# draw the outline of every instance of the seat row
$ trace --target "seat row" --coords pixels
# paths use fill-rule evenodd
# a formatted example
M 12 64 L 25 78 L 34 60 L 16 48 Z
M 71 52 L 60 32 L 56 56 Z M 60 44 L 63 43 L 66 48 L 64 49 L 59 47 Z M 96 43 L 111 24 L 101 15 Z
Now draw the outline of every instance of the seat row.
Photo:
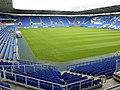
M 120 58 L 120 57 L 115 58 L 115 57 L 110 58 L 112 57 L 108 58 L 104 58 L 106 59 L 100 62 L 92 63 L 86 64 L 88 65 L 83 65 L 73 68 L 70 69 L 71 72 L 74 72 L 82 74 L 82 73 L 85 74 L 96 76 L 97 75 L 105 75 L 107 77 L 111 77 L 113 74 L 115 70 L 116 64 L 116 60 Z
M 3 82 L 0 82 L 0 89 L 2 90 L 8 90 L 9 89 L 10 90 L 11 88 L 11 86 L 10 85 Z M 2 85 L 2 89 L 1 88 Z
M 91 84 L 91 80 L 89 79 L 85 81 L 80 84 L 81 83 L 78 83 L 68 87 L 69 89 L 70 90 L 80 90 L 92 87 L 93 86 L 99 85 L 101 81 L 101 79 L 94 80 Z M 92 90 L 91 88 L 90 90 Z
M 37 88 L 41 88 L 47 90 L 52 90 L 53 87 L 54 89 L 55 90 L 62 90 L 64 89 L 60 87 L 60 83 L 61 85 L 63 82 L 61 80 L 56 77 L 54 78 L 55 77 L 48 74 L 44 75 L 46 74 L 43 75 L 39 74 L 41 75 L 31 74 L 33 73 L 29 74 L 24 74 L 22 75 L 18 74 L 20 75 L 15 74 L 8 72 L 10 73 L 6 73 L 6 79 L 7 79 L 17 82 L 21 83 L 26 85 L 26 84 L 30 86 L 36 87 Z M 58 83 L 59 85 L 53 84 L 54 83 Z
M 37 88 L 41 88 L 47 90 L 52 90 L 54 87 L 54 90 L 63 90 L 64 88 L 68 88 L 70 90 L 72 89 L 73 90 L 72 88 L 77 88 L 78 86 L 82 88 L 86 88 L 95 86 L 101 84 L 101 79 L 92 77 L 84 76 L 80 74 L 77 74 L 65 72 L 62 75 L 59 71 L 55 71 L 51 68 L 46 69 L 30 70 L 33 68 L 29 68 L 30 66 L 19 65 L 15 62 L 16 63 L 8 62 L 3 62 L 1 60 L 0 64 L 2 67 L 2 62 L 3 64 L 5 68 L 3 69 L 4 68 L 0 68 L 2 70 L 1 73 L 2 73 L 1 75 L 2 77 L 15 82 L 21 83 L 25 85 L 27 84 L 28 86 L 32 86 Z M 3 73 L 3 70 L 5 69 L 5 72 Z M 9 65 L 9 67 L 6 66 Z M 6 75 L 3 75 L 5 74 L 6 72 Z M 23 68 L 26 67 L 28 68 Z M 37 67 L 36 65 L 35 67 Z
M 98 85 L 102 84 L 101 83 L 101 79 L 98 78 L 94 79 L 94 77 L 92 77 L 84 76 L 80 74 L 81 75 L 70 73 L 65 72 L 62 76 L 62 78 L 63 78 L 67 85 L 67 89 L 72 90 L 80 90 L 84 88 L 92 87 Z
M 15 75 L 12 73 L 8 73 L 6 74 L 6 78 L 11 80 L 25 84 L 27 83 L 28 85 L 36 87 L 42 88 L 46 90 L 52 90 L 52 83 L 58 83 L 56 84 L 60 84 L 56 86 L 55 84 L 54 87 L 54 88 L 58 88 L 58 90 L 62 90 L 62 89 L 59 85 L 68 85 L 69 90 L 71 88 L 72 88 L 77 85 L 80 84 L 80 80 L 81 82 L 82 87 L 81 85 L 82 89 L 83 87 L 86 88 L 100 84 L 101 84 L 101 80 L 99 79 L 95 79 L 94 81 L 94 78 L 88 78 L 87 76 L 77 75 L 65 72 L 62 76 L 61 74 L 61 77 L 55 75 L 57 74 L 53 74 L 53 71 L 50 70 L 44 70 L 40 72 L 33 72 L 24 74 L 26 73 L 21 74 L 24 76 Z M 75 83 L 75 84 L 70 85 L 72 84 L 70 83 Z M 79 83 L 76 83 L 77 81 Z M 51 83 L 47 83 L 50 82 L 51 82 Z M 18 72 L 20 72 L 19 70 Z M 14 73 L 16 73 L 15 71 Z M 27 79 L 26 77 L 27 75 Z M 31 77 L 33 78 L 30 78 Z M 33 79 L 34 78 L 36 79 Z M 44 81 L 41 81 L 42 80 Z
M 1 30 L 0 31 L 1 36 L 0 37 L 0 57 L 1 59 L 10 60 L 14 60 L 15 58 L 15 44 L 14 40 L 15 40 L 14 34 L 9 31 L 9 29 L 11 28 L 7 27 Z

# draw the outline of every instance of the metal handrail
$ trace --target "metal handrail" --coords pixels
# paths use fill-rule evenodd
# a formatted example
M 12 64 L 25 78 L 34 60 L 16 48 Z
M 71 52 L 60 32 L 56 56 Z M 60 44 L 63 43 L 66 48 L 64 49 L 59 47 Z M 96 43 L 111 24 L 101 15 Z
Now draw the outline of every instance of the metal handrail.
M 120 88 L 120 84 L 119 84 L 112 86 L 105 89 L 103 90 L 115 90 L 115 88 Z

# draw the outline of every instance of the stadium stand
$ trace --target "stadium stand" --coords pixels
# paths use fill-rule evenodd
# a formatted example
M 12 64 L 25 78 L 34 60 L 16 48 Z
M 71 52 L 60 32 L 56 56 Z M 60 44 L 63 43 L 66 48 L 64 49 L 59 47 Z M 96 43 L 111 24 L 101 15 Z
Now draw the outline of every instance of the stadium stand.
M 8 16 L 13 19 L 17 19 L 16 22 L 17 24 L 18 22 L 17 26 L 21 21 L 21 25 L 19 26 L 26 27 L 46 27 L 61 26 L 73 26 L 78 25 L 88 27 L 106 28 L 120 29 L 119 28 L 119 16 L 117 15 L 105 15 L 101 16 L 90 16 L 92 17 L 84 16 L 71 17 L 61 16 L 22 16 L 18 17 Z M 4 17 L 6 18 L 5 15 Z
M 91 17 L 84 17 L 83 22 L 82 20 L 81 26 L 88 26 L 86 27 L 90 26 L 91 22 L 89 21 L 93 18 Z
M 99 77 L 103 75 L 108 78 L 113 77 L 111 76 L 118 78 L 120 82 L 120 72 L 116 72 L 115 69 L 117 64 L 116 60 L 120 59 L 120 57 L 115 57 L 103 58 L 99 60 L 91 61 L 77 64 L 69 65 L 67 71 L 61 72 L 58 67 L 50 65 L 51 64 L 44 64 L 40 62 L 34 62 L 27 60 L 16 60 L 17 54 L 16 43 L 15 28 L 29 28 L 56 27 L 63 26 L 67 27 L 76 26 L 88 27 L 103 28 L 116 29 L 120 29 L 120 15 L 119 13 L 120 9 L 120 5 L 118 5 L 93 9 L 82 11 L 68 11 L 36 10 L 28 10 L 16 9 L 12 7 L 14 6 L 12 2 L 14 0 L 1 0 L 0 5 L 0 77 L 1 75 L 2 79 L 0 82 L 0 90 L 12 90 L 11 85 L 4 83 L 4 81 L 23 86 L 38 90 L 44 89 L 45 90 L 92 90 L 102 86 L 103 82 L 101 78 Z M 99 89 L 102 90 L 120 90 L 120 84 L 112 86 L 111 86 L 105 89 L 101 88 Z M 5 26 L 1 26 L 1 21 L 3 20 L 2 24 L 5 24 Z M 11 22 L 10 19 L 13 19 L 14 23 Z M 15 90 L 18 89 L 15 86 Z M 10 25 L 6 25 L 7 23 Z M 8 26 L 11 25 L 13 26 Z
M 0 18 L 7 18 L 7 16 L 3 14 L 0 14 Z
M 82 26 L 93 27 L 102 28 L 106 28 L 119 29 L 119 17 L 120 19 L 119 15 L 115 14 L 117 15 L 106 15 L 90 16 L 78 16 L 74 17 L 62 16 L 16 16 L 8 15 L 0 14 L 0 18 L 5 19 L 16 19 L 16 22 L 15 20 L 16 25 L 18 25 L 24 27 L 29 27 L 27 28 L 34 27 L 46 27 L 61 26 L 73 26 L 77 25 Z M 21 23 L 21 25 L 18 24 Z
M 34 27 L 46 27 L 61 26 L 74 26 L 76 25 L 88 27 L 106 28 L 119 29 L 119 15 L 115 14 L 117 15 L 106 15 L 90 16 L 78 16 L 74 17 L 62 16 L 16 16 L 8 15 L 0 14 L 1 15 L 0 17 L 6 19 L 16 19 L 15 23 L 17 24 L 15 25 L 19 25 L 20 22 L 22 24 L 19 26 L 25 27 L 29 27 L 27 28 Z
M 22 16 L 21 18 L 20 16 L 20 21 L 22 22 L 22 26 L 25 27 L 31 27 L 30 22 L 30 21 L 29 17 Z
M 3 77 L 3 74 L 1 70 L 0 72 L 0 77 L 1 79 L 0 86 L 0 90 L 13 90 L 10 85 L 3 82 L 2 83 L 2 78 L 1 77 Z M 2 69 L 2 67 L 1 66 L 12 65 L 14 64 L 9 62 L 4 62 L 1 60 L 0 59 L 0 69 Z
M 3 28 L 5 29 L 0 30 L 0 57 L 1 59 L 10 60 L 14 60 L 15 58 L 15 40 L 14 42 L 15 38 L 14 33 L 12 33 L 12 28 L 8 26 L 9 27 Z
M 25 61 L 19 60 L 21 61 L 15 62 L 2 62 L 1 60 L 0 64 L 2 76 L 4 79 L 6 81 L 19 84 L 26 85 L 27 85 L 33 88 L 41 88 L 47 90 L 64 90 L 62 89 L 69 90 L 75 90 L 76 87 L 76 90 L 86 88 L 95 88 L 100 87 L 102 86 L 102 82 L 101 79 L 92 77 L 85 76 L 78 74 L 76 74 L 65 72 L 62 74 L 58 70 L 54 68 L 54 66 L 42 64 L 37 64 L 33 62 Z M 30 64 L 32 65 L 29 65 Z
M 50 27 L 51 25 L 50 21 L 48 16 L 42 16 L 40 17 L 42 22 L 43 22 L 43 26 L 45 26 Z
M 64 72 L 66 73 L 63 73 L 62 77 L 64 81 L 68 84 L 66 88 L 69 90 L 80 90 L 84 88 L 85 89 L 86 88 L 90 88 L 97 85 L 101 85 L 100 82 L 101 84 L 101 79 L 96 79 L 93 77 L 84 76 L 80 74 L 81 75 L 70 73 Z
M 114 57 L 104 58 L 101 60 L 92 61 L 68 66 L 68 71 L 61 73 L 58 68 L 58 67 L 50 65 L 47 65 L 40 63 L 24 60 L 16 60 L 18 61 L 13 63 L 11 62 L 3 62 L 3 60 L 10 61 L 14 61 L 16 58 L 16 47 L 14 31 L 14 27 L 16 27 L 16 25 L 12 26 L 5 26 L 7 27 L 1 29 L 0 32 L 0 58 L 3 59 L 0 63 L 2 76 L 5 80 L 6 81 L 19 84 L 24 86 L 28 85 L 27 86 L 32 88 L 37 89 L 41 88 L 47 90 L 73 90 L 90 89 L 97 88 L 102 86 L 102 80 L 96 76 L 104 75 L 108 78 L 112 77 L 113 73 L 115 72 L 116 64 L 116 59 L 120 59 L 119 55 L 118 57 Z M 76 25 L 88 27 L 110 28 L 115 28 L 113 29 L 119 28 L 119 16 L 115 15 L 106 16 L 108 15 L 100 16 L 94 16 L 89 17 L 81 16 L 74 17 L 58 16 L 23 16 L 17 17 L 3 15 L 0 15 L 1 18 L 10 18 L 15 19 L 17 18 L 16 23 L 18 24 L 21 22 L 22 25 L 19 26 L 31 28 L 32 27 L 41 27 L 46 26 L 44 27 L 61 26 L 72 26 Z M 9 84 L 7 88 L 10 88 Z
M 59 19 L 63 22 L 64 26 L 69 26 L 69 22 L 67 21 L 66 17 L 61 17 L 63 16 L 59 17 Z
M 82 74 L 82 73 L 85 74 L 94 76 L 105 75 L 107 77 L 111 77 L 115 71 L 116 65 L 116 60 L 119 59 L 120 59 L 119 55 L 116 59 L 116 57 L 105 58 L 101 60 L 99 60 L 95 62 L 96 61 L 91 62 L 87 62 L 74 65 L 72 65 L 68 66 L 68 70 L 71 70 L 69 71 L 74 72 Z
M 49 18 L 52 25 L 57 27 L 58 26 L 62 26 L 62 25 L 59 20 L 58 17 L 52 16 L 50 17 Z
M 34 16 L 29 17 L 31 18 L 31 21 L 34 27 L 38 26 L 36 27 L 42 27 L 42 26 L 41 22 L 40 17 Z

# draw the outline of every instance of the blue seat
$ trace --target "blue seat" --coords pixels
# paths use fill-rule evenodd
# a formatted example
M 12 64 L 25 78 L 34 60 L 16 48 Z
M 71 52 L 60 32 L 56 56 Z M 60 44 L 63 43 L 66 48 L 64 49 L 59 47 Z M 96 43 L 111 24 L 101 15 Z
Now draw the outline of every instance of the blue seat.
M 108 72 L 114 72 L 115 70 L 116 61 L 116 57 L 110 57 L 108 58 L 107 58 L 102 59 L 102 61 L 91 63 L 90 61 L 89 64 L 85 65 L 87 64 L 85 64 L 81 66 L 80 66 L 70 69 L 71 72 L 81 73 L 95 76 L 96 75 L 106 75 L 108 77 L 112 75 L 113 74 L 111 73 L 111 75 L 107 75 L 106 73 Z M 120 59 L 120 57 L 117 57 L 118 58 Z
M 10 88 L 12 87 L 8 84 L 1 82 L 0 81 L 0 85 L 8 88 Z
M 98 80 L 94 80 L 93 83 L 95 85 L 100 84 L 101 80 L 102 79 L 96 79 Z

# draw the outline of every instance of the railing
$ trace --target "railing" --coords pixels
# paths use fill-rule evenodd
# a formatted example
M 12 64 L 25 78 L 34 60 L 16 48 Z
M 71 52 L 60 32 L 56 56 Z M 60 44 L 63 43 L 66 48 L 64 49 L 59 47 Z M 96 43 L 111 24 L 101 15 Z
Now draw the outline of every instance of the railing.
M 28 78 L 29 79 L 36 80 L 38 84 L 37 88 L 40 88 L 40 81 L 43 82 L 48 83 L 52 85 L 52 90 L 54 90 L 54 86 L 56 85 L 62 87 L 60 88 L 64 88 L 64 90 L 69 90 L 68 87 L 72 85 L 79 84 L 80 86 L 79 85 L 79 90 L 83 89 L 82 88 L 82 84 L 84 84 L 89 83 L 84 81 L 88 81 L 87 80 L 89 79 L 87 79 L 75 82 L 69 84 L 63 85 L 56 83 L 55 83 L 48 81 L 43 80 L 31 77 L 18 74 L 12 73 L 7 71 L 3 71 L 4 73 L 4 79 L 7 80 L 6 78 L 6 74 L 8 74 L 8 73 L 13 75 L 14 77 L 15 75 L 15 80 L 13 81 L 18 82 L 16 80 L 16 76 L 20 76 L 25 78 L 25 85 L 32 86 L 28 84 L 27 83 Z M 94 86 L 93 83 L 94 80 L 92 76 L 91 78 L 88 78 L 92 80 L 90 81 L 89 81 L 91 84 L 92 85 L 88 87 L 90 87 Z M 99 85 L 102 85 L 102 83 L 101 81 Z M 86 83 L 82 83 L 84 82 L 85 82 Z M 19 81 L 19 83 L 20 83 L 20 82 Z M 33 87 L 34 87 L 34 86 L 33 85 Z
M 59 71 L 59 67 L 57 66 L 53 66 L 50 64 L 43 64 L 39 62 L 34 62 L 27 60 L 16 60 L 21 64 L 22 63 L 23 64 L 27 64 L 25 66 L 31 65 L 36 66 L 38 66 L 42 68 L 43 69 L 50 68 L 55 71 Z
M 46 65 L 43 65 L 43 64 L 33 64 L 33 65 L 21 65 L 18 63 L 18 65 L 14 65 L 14 63 L 12 65 L 0 65 L 1 68 L 2 68 L 1 73 L 3 73 L 3 77 L 5 80 L 8 80 L 6 79 L 7 78 L 7 74 L 11 74 L 14 75 L 14 79 L 15 79 L 15 81 L 18 82 L 16 81 L 16 76 L 20 76 L 22 77 L 25 78 L 25 85 L 29 85 L 27 83 L 28 78 L 33 80 L 37 80 L 38 86 L 37 88 L 40 88 L 40 81 L 45 82 L 51 84 L 53 89 L 52 90 L 54 90 L 54 85 L 61 86 L 63 87 L 61 84 L 55 83 L 49 81 L 41 80 L 36 78 L 30 77 L 29 76 L 21 75 L 20 74 L 13 73 L 13 69 L 15 67 L 19 68 L 21 66 L 23 67 L 23 71 L 24 71 L 24 73 L 26 73 L 26 67 L 29 66 L 33 67 L 33 71 L 37 70 L 37 68 L 40 68 L 41 71 L 43 69 L 45 70 L 46 69 L 46 70 L 49 70 L 50 69 L 51 70 L 52 69 L 53 71 L 56 70 L 57 67 L 56 66 L 51 66 L 51 65 L 47 64 Z M 5 70 L 5 68 L 10 68 L 12 72 L 9 72 Z M 4 89 L 4 90 L 9 90 L 9 89 Z M 0 90 L 3 90 L 3 89 L 0 89 Z M 1 74 L 2 75 L 2 74 Z M 10 90 L 11 90 L 11 89 Z
M 5 86 L 0 85 L 0 90 L 13 90 L 13 89 L 5 87 Z
M 51 64 L 49 67 L 49 65 L 0 65 L 0 68 L 1 66 L 2 70 L 5 70 L 5 68 L 10 68 L 12 72 L 14 67 L 15 68 L 16 66 L 16 68 L 20 68 L 22 66 L 23 68 L 24 73 L 26 73 L 26 68 L 28 68 L 30 66 L 30 69 L 31 67 L 34 73 L 36 70 L 49 70 L 58 71 L 56 66 L 54 67 L 53 65 L 51 68 Z
M 104 60 L 105 58 L 102 59 L 94 60 L 92 61 L 84 62 L 77 64 L 69 65 L 67 66 L 67 70 L 69 70 L 73 68 L 79 67 L 80 66 L 87 65 L 100 62 L 106 61 Z M 113 57 L 115 57 L 114 55 Z M 109 56 L 109 58 L 110 58 L 110 57 Z M 108 58 L 108 60 L 109 60 L 109 59 Z
M 69 84 L 61 85 L 63 84 L 54 83 L 49 81 L 43 80 L 36 78 L 35 78 L 28 76 L 23 75 L 14 73 L 13 72 L 6 71 L 5 68 L 6 67 L 10 68 L 9 67 L 11 68 L 11 71 L 12 71 L 12 67 L 13 68 L 17 66 L 19 69 L 19 66 L 18 65 L 10 66 L 12 65 L 2 65 L 4 66 L 0 66 L 4 69 L 0 71 L 2 72 L 0 73 L 3 73 L 3 79 L 4 77 L 3 81 L 4 80 L 10 79 L 8 80 L 13 81 L 17 82 L 16 78 L 17 77 L 19 77 L 24 78 L 25 82 L 25 83 L 18 82 L 19 83 L 34 87 L 36 86 L 29 85 L 27 82 L 29 78 L 30 79 L 31 79 L 36 81 L 38 85 L 37 84 L 37 88 L 40 88 L 40 83 L 43 82 L 47 83 L 52 85 L 52 90 L 54 90 L 54 88 L 56 85 L 62 87 L 60 88 L 65 88 L 63 89 L 68 90 L 68 87 L 72 85 L 78 84 L 79 83 L 80 84 L 79 88 L 81 89 L 79 90 L 83 89 L 81 87 L 82 84 L 88 83 L 88 82 L 82 83 L 87 80 L 89 79 L 87 79 L 75 82 Z M 88 78 L 92 80 L 90 81 L 89 81 L 91 84 L 90 88 L 91 87 L 93 86 L 93 82 L 94 80 L 92 76 L 91 78 Z M 10 77 L 7 77 L 7 74 L 10 74 L 15 77 L 13 78 L 15 79 L 11 80 Z M 24 67 L 24 72 L 27 72 L 25 70 L 25 66 L 35 66 L 33 65 L 19 65 Z M 102 84 L 102 82 L 99 83 Z
M 115 85 L 105 89 L 103 90 L 120 90 L 120 84 L 116 84 L 118 85 Z
M 19 68 L 21 66 L 23 66 L 25 72 L 26 68 L 26 66 L 30 66 L 34 68 L 33 70 L 36 70 L 38 68 L 41 70 L 45 69 L 49 70 L 47 69 L 52 69 L 54 71 L 59 71 L 59 67 L 50 65 L 51 64 L 42 64 L 38 62 L 33 63 L 35 62 L 30 62 L 30 64 L 23 64 L 23 65 L 19 63 L 21 62 L 12 61 L 9 62 L 12 64 L 13 65 L 0 65 L 0 67 L 3 67 L 1 68 L 6 67 L 10 67 L 10 68 L 14 67 L 18 67 Z M 0 59 L 0 62 L 5 60 Z M 8 61 L 6 61 L 8 62 L 10 61 Z M 25 62 L 26 62 L 26 61 L 25 60 Z M 4 62 L 3 61 L 3 63 L 4 63 Z
M 87 81 L 88 79 L 83 80 L 75 82 L 65 85 L 65 90 L 69 90 L 68 87 L 72 85 L 74 86 L 75 84 L 79 85 L 79 90 L 82 90 L 82 85 L 83 85 L 89 82 L 89 83 L 92 85 L 87 87 L 87 88 L 95 86 L 94 85 L 94 78 L 92 77 L 90 78 L 89 79 L 89 80 L 92 79 L 90 80 L 92 81 Z M 102 86 L 102 81 L 98 84 Z M 87 82 L 85 82 L 86 80 Z M 83 84 L 83 82 L 84 82 L 84 83 Z
M 40 88 L 40 81 L 43 82 L 48 83 L 52 85 L 52 90 L 54 90 L 54 85 L 60 86 L 60 87 L 64 88 L 64 86 L 60 84 L 51 82 L 49 81 L 47 81 L 35 78 L 27 76 L 14 73 L 6 71 L 3 71 L 2 69 L 2 71 L 4 75 L 4 79 L 7 80 L 6 78 L 7 74 L 11 74 L 14 75 L 15 79 L 14 81 L 17 82 L 16 79 L 17 76 L 20 76 L 25 78 L 25 85 L 32 86 L 27 84 L 28 79 L 36 80 L 38 84 L 37 88 Z M 20 83 L 20 82 L 19 81 L 19 83 Z M 34 87 L 34 86 L 33 85 L 33 87 Z

